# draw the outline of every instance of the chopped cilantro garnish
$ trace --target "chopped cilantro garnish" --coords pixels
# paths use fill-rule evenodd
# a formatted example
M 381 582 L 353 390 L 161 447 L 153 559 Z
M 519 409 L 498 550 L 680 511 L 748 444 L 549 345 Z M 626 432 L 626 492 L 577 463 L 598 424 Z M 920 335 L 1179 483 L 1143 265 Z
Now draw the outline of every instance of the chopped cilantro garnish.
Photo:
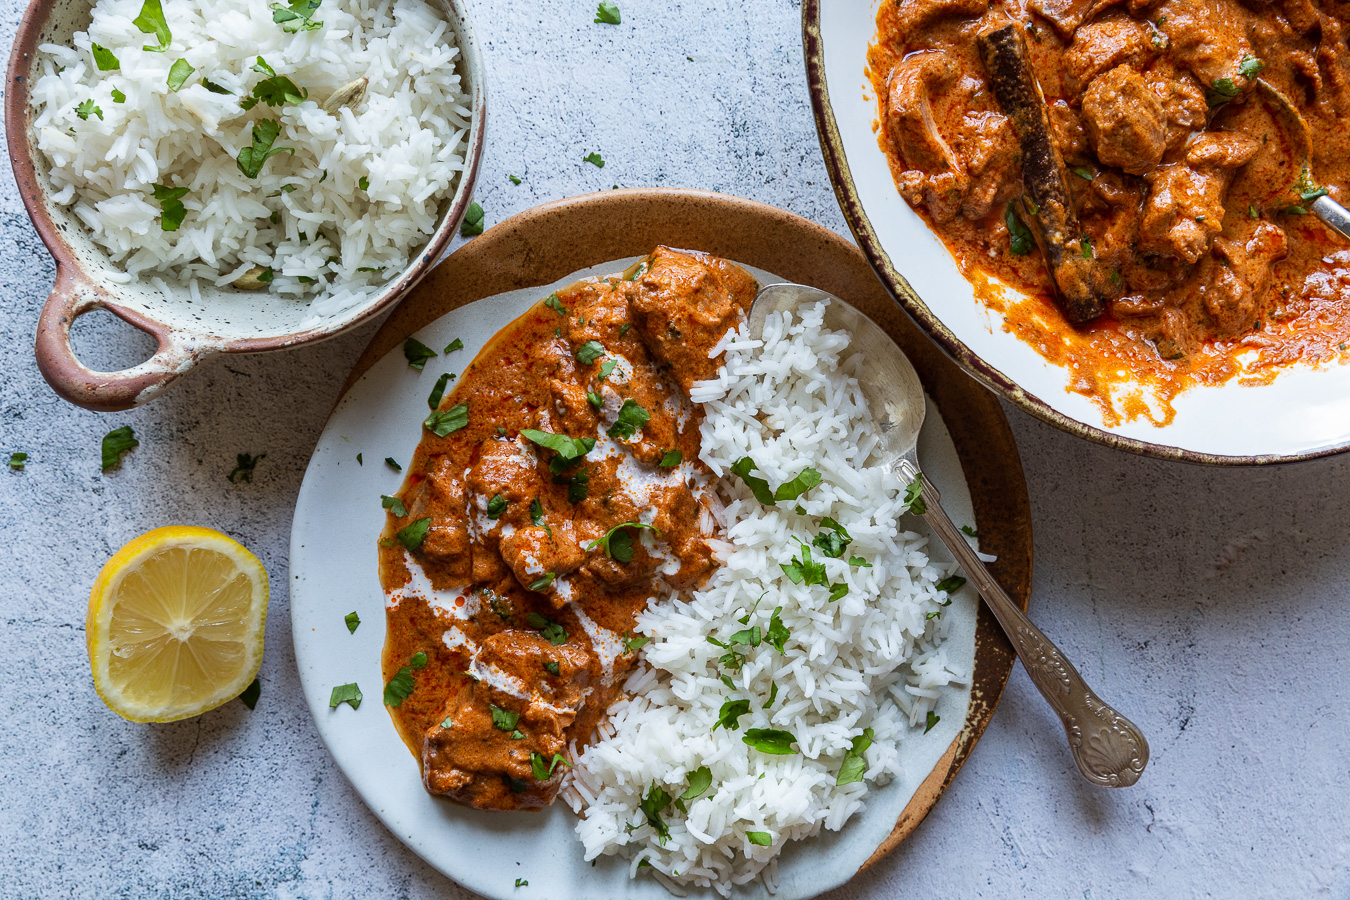
M 860 556 L 853 556 L 848 559 L 848 565 L 866 568 L 871 568 L 872 564 L 866 561 L 866 559 Z
M 120 69 L 120 62 L 117 56 L 113 54 L 110 50 L 96 43 L 91 43 L 92 54 L 97 68 L 101 71 L 114 71 Z
M 810 546 L 798 539 L 801 552 L 799 557 L 794 555 L 790 564 L 779 564 L 783 571 L 794 584 L 818 585 L 825 585 L 828 581 L 823 563 L 813 561 Z
M 152 186 L 154 199 L 161 204 L 161 230 L 167 232 L 175 231 L 181 226 L 186 214 L 186 210 L 181 198 L 189 194 L 189 187 L 172 188 L 166 185 L 156 183 Z
M 1249 80 L 1254 79 L 1265 67 L 1265 63 L 1260 59 L 1249 54 L 1244 54 L 1240 61 L 1239 68 L 1239 74 Z
M 836 779 L 836 786 L 863 781 L 866 769 L 866 762 L 863 755 L 873 742 L 874 732 L 872 728 L 865 728 L 862 733 L 852 739 L 851 746 L 845 754 Z
M 699 767 L 689 774 L 687 789 L 678 797 L 682 800 L 693 800 L 703 795 L 711 787 L 712 775 L 709 767 L 705 765 Z
M 415 681 L 412 675 L 412 670 L 425 668 L 427 664 L 427 658 L 424 652 L 419 651 L 411 657 L 409 665 L 402 667 L 386 685 L 383 694 L 383 700 L 385 705 L 398 708 L 404 700 L 412 693 L 415 687 Z
M 129 426 L 122 426 L 107 433 L 102 440 L 101 452 L 102 460 L 102 471 L 105 472 L 120 465 L 123 455 L 139 445 L 139 441 L 135 438 L 133 429 Z
M 116 87 L 111 90 L 111 97 L 115 103 L 125 103 L 126 99 L 126 95 Z
M 354 611 L 344 616 L 344 621 L 350 633 L 354 633 L 360 625 L 360 619 L 358 613 Z
M 11 452 L 8 463 L 10 469 L 15 471 L 24 470 L 28 456 L 27 452 L 17 451 Z
M 718 718 L 713 727 L 714 732 L 719 726 L 733 732 L 739 729 L 739 718 L 749 713 L 750 701 L 746 699 L 726 700 L 720 708 Z
M 668 839 L 670 835 L 669 828 L 659 814 L 670 805 L 673 799 L 670 794 L 653 783 L 639 803 L 639 809 L 644 815 L 648 824 L 657 832 L 659 840 L 663 842 Z
M 643 635 L 631 636 L 625 631 L 623 640 L 623 644 L 627 652 L 635 652 L 647 644 L 651 639 Z
M 554 676 L 558 676 L 560 673 L 560 668 L 558 662 L 550 660 L 545 662 L 543 665 L 544 669 Z
M 527 615 L 527 621 L 530 626 L 539 630 L 541 635 L 553 645 L 559 646 L 567 642 L 568 636 L 566 631 L 560 624 L 537 613 L 532 612 Z
M 252 68 L 269 76 L 258 83 L 253 89 L 250 96 L 239 102 L 244 111 L 252 108 L 261 101 L 271 107 L 281 107 L 287 104 L 296 105 L 308 100 L 308 90 L 298 87 L 289 77 L 278 75 L 262 56 L 258 56 L 255 64 Z
M 583 156 L 583 161 L 590 163 L 599 168 L 604 168 L 605 162 L 598 152 L 593 152 L 584 157 Z
M 907 511 L 920 516 L 926 513 L 926 506 L 921 496 L 923 477 L 922 473 L 916 473 L 915 479 L 906 488 L 903 498 L 906 504 Z
M 550 778 L 559 764 L 570 767 L 570 763 L 559 753 L 555 753 L 551 761 L 537 752 L 532 751 L 530 756 L 532 772 L 536 779 L 542 781 Z
M 819 484 L 822 478 L 821 474 L 815 469 L 808 467 L 801 472 L 797 477 L 779 486 L 774 493 L 774 501 L 795 500 L 807 490 Z
M 470 237 L 480 235 L 484 232 L 485 213 L 480 204 L 474 201 L 469 206 L 461 223 L 460 232 L 462 237 Z
M 682 460 L 682 452 L 678 449 L 673 449 L 666 452 L 658 464 L 659 467 L 668 468 L 672 468 L 681 464 Z
M 203 77 L 201 84 L 210 92 L 222 95 L 232 95 L 233 91 L 226 87 L 215 82 L 208 78 Z
M 844 527 L 830 517 L 823 517 L 820 524 L 828 530 L 818 533 L 811 543 L 820 549 L 825 556 L 832 558 L 841 558 L 848 545 L 852 542 L 852 538 Z
M 455 338 L 444 348 L 443 353 L 447 355 L 452 352 L 460 350 L 464 348 L 463 341 L 459 338 Z
M 425 517 L 416 520 L 396 533 L 396 538 L 410 551 L 415 551 L 419 549 L 429 529 L 431 521 L 430 517 Z
M 522 183 L 522 179 L 514 174 L 508 175 L 508 179 L 515 185 L 519 185 Z
M 755 831 L 746 831 L 746 838 L 751 843 L 760 846 L 770 846 L 772 843 L 772 836 L 769 832 Z
M 1222 105 L 1234 99 L 1239 95 L 1240 91 L 1231 78 L 1223 77 L 1214 80 L 1210 88 L 1206 90 L 1206 98 L 1209 106 L 1213 107 Z
M 350 683 L 333 687 L 330 697 L 330 708 L 335 708 L 342 703 L 348 703 L 352 709 L 359 709 L 363 698 L 361 691 L 356 683 Z
M 963 576 L 953 575 L 947 577 L 936 583 L 935 588 L 940 591 L 951 593 L 957 590 L 967 582 Z
M 247 177 L 257 179 L 265 163 L 271 156 L 286 152 L 294 155 L 294 148 L 284 147 L 274 149 L 273 145 L 281 130 L 279 121 L 268 119 L 256 121 L 252 128 L 252 146 L 240 149 L 237 159 L 238 168 Z
M 771 685 L 771 689 L 769 697 L 762 708 L 766 710 L 773 704 L 776 699 L 779 687 L 778 681 L 774 681 Z
M 585 456 L 594 446 L 595 438 L 574 438 L 564 435 L 554 434 L 533 429 L 522 429 L 521 434 L 536 445 L 552 450 L 565 461 L 570 462 Z
M 384 461 L 387 466 L 398 472 L 402 472 L 402 466 L 395 460 L 391 457 L 386 457 Z
M 849 593 L 849 588 L 847 584 L 842 582 L 830 585 L 829 602 L 833 603 L 845 596 Z
M 439 406 L 445 390 L 449 382 L 454 376 L 450 373 L 442 373 L 434 385 L 428 397 L 428 405 L 431 410 L 436 410 Z
M 764 634 L 765 642 L 775 647 L 780 653 L 784 652 L 785 643 L 791 636 L 791 631 L 783 623 L 780 617 L 782 606 L 775 608 L 771 616 L 769 627 Z
M 630 398 L 625 400 L 619 412 L 615 423 L 607 429 L 607 435 L 616 439 L 631 439 L 637 431 L 644 427 L 650 419 L 650 414 Z
M 283 32 L 294 34 L 303 31 L 312 31 L 322 27 L 323 22 L 313 20 L 313 16 L 321 4 L 322 0 L 290 0 L 289 4 L 272 3 L 270 8 L 273 12 L 274 23 L 282 25 Z
M 246 482 L 251 483 L 257 463 L 267 455 L 265 453 L 254 456 L 247 453 L 238 453 L 236 457 L 236 465 L 226 478 L 232 483 Z
M 579 503 L 587 498 L 589 486 L 589 476 L 587 472 L 582 471 L 568 479 L 568 501 L 574 504 Z
M 515 880 L 515 887 L 528 886 L 529 882 L 523 878 L 517 877 Z
M 461 403 L 444 410 L 435 410 L 424 421 L 424 426 L 433 433 L 440 437 L 444 437 L 467 426 L 468 422 L 468 408 L 466 404 Z
M 978 538 L 979 536 L 976 530 L 971 525 L 962 525 L 960 528 L 961 532 L 973 538 Z
M 92 115 L 96 115 L 101 121 L 104 117 L 101 108 L 96 105 L 92 99 L 87 99 L 76 106 L 76 115 L 82 120 L 87 120 Z
M 170 92 L 176 92 L 180 90 L 196 69 L 184 59 L 180 58 L 173 63 L 167 76 L 166 82 Z
M 757 467 L 750 457 L 743 457 L 731 467 L 732 474 L 738 476 L 745 485 L 749 487 L 756 499 L 766 505 L 773 505 L 775 501 L 773 493 L 769 488 L 767 481 L 757 476 L 749 475 Z
M 426 362 L 437 355 L 435 351 L 415 338 L 408 337 L 403 344 L 403 352 L 410 367 L 419 371 L 423 370 Z
M 603 399 L 602 395 L 596 392 L 587 392 L 586 397 L 589 404 L 598 410 L 603 406 Z
M 549 573 L 545 574 L 530 584 L 529 589 L 533 591 L 544 591 L 553 583 L 556 577 L 555 573 Z
M 496 519 L 507 509 L 508 503 L 502 494 L 498 493 L 491 498 L 488 503 L 486 509 L 486 514 L 489 519 Z
M 790 745 L 796 741 L 795 735 L 787 731 L 774 729 L 749 729 L 742 739 L 744 743 L 753 748 L 774 755 L 786 755 L 794 753 Z
M 1070 171 L 1089 182 L 1093 181 L 1094 177 L 1094 173 L 1090 168 L 1083 166 L 1071 168 Z
M 605 348 L 598 341 L 590 340 L 577 349 L 575 354 L 578 361 L 585 365 L 590 365 L 601 356 L 605 354 Z
M 381 502 L 382 508 L 391 510 L 395 516 L 402 517 L 406 517 L 408 512 L 404 503 L 399 497 L 395 496 L 381 495 Z
M 133 24 L 142 33 L 155 35 L 158 41 L 158 46 L 146 45 L 141 49 L 151 52 L 163 52 L 167 50 L 172 39 L 172 35 L 163 12 L 160 0 L 145 0 L 138 16 L 133 20 Z
M 620 12 L 616 4 L 610 0 L 601 0 L 598 6 L 595 23 L 617 25 L 621 23 L 621 17 Z
M 589 550 L 599 548 L 609 557 L 621 563 L 629 563 L 633 558 L 632 536 L 626 529 L 650 529 L 659 536 L 660 532 L 651 525 L 635 522 L 624 522 L 609 529 L 604 536 L 592 541 L 585 546 Z
M 567 310 L 562 304 L 559 297 L 556 293 L 552 293 L 543 301 L 545 306 L 555 311 L 559 316 L 567 316 Z
M 520 718 L 520 714 L 489 704 L 493 724 L 496 729 L 507 732 L 512 732 L 516 730 L 516 726 Z
M 599 381 L 604 381 L 613 371 L 617 365 L 617 360 L 613 359 L 609 359 L 602 363 L 599 373 L 597 377 Z
M 1005 212 L 1005 222 L 1010 238 L 1010 250 L 1015 255 L 1026 255 L 1030 253 L 1034 245 L 1034 241 L 1031 231 L 1020 219 L 1010 203 Z
M 938 724 L 940 720 L 940 716 L 931 710 L 927 712 L 925 727 L 923 734 L 927 734 L 932 728 Z

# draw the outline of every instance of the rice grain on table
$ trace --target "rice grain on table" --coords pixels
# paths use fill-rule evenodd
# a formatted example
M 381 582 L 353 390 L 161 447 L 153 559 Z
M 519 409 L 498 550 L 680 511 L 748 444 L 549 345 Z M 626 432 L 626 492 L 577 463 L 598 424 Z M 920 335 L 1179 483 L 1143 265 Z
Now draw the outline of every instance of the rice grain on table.
M 751 341 L 743 329 L 723 340 L 727 362 L 716 378 L 693 386 L 692 399 L 704 406 L 701 458 L 719 478 L 717 514 L 725 528 L 719 569 L 703 590 L 653 603 L 640 617 L 637 632 L 650 638 L 644 660 L 625 685 L 628 697 L 614 706 L 601 738 L 577 757 L 566 799 L 581 817 L 576 829 L 587 857 L 625 854 L 635 875 L 645 866 L 669 887 L 709 886 L 721 892 L 759 877 L 773 890 L 776 858 L 789 842 L 841 827 L 860 809 L 871 787 L 900 774 L 898 744 L 920 735 L 942 687 L 969 679 L 945 654 L 944 595 L 935 585 L 950 569 L 928 560 L 925 538 L 902 528 L 904 486 L 878 455 L 879 437 L 857 381 L 863 359 L 848 352 L 849 336 L 823 328 L 824 303 L 768 317 L 761 341 Z M 830 585 L 847 584 L 848 593 L 831 603 L 827 586 L 794 583 L 782 569 L 821 533 L 825 516 L 839 523 L 853 539 L 838 559 L 812 545 L 813 561 L 823 563 Z M 823 479 L 795 500 L 763 506 L 729 469 L 748 455 L 771 487 L 790 481 L 811 466 Z M 781 653 L 767 642 L 734 646 L 747 656 L 739 672 L 719 664 L 725 649 L 712 643 L 754 626 L 767 633 L 776 611 L 791 634 Z M 673 803 L 658 814 L 670 837 L 663 840 L 641 807 L 655 786 L 674 799 L 686 790 L 691 773 L 708 766 L 713 784 L 681 812 Z M 837 776 L 853 738 L 872 728 L 864 780 L 837 786 Z M 743 742 L 749 729 L 781 729 L 794 735 L 793 754 L 770 755 Z M 715 727 L 725 701 L 750 701 L 736 728 Z
M 40 74 L 30 90 L 37 149 L 47 158 L 55 203 L 68 207 L 129 278 L 146 280 L 162 291 L 229 285 L 255 266 L 274 272 L 269 288 L 280 302 L 294 302 L 301 328 L 369 300 L 425 246 L 436 227 L 440 203 L 452 194 L 464 165 L 471 106 L 455 68 L 459 53 L 444 18 L 420 0 L 324 0 L 312 17 L 321 27 L 292 34 L 275 22 L 267 0 L 162 1 L 172 40 L 166 53 L 145 50 L 157 40 L 134 25 L 144 0 L 98 0 L 88 30 L 74 34 L 72 47 L 43 43 Z M 262 120 L 278 121 L 282 128 L 273 145 L 295 150 L 267 158 L 257 178 L 249 178 L 235 162 L 241 149 L 252 146 L 253 125 Z M 262 102 L 245 111 L 240 104 L 267 75 L 258 59 L 309 93 L 304 102 L 274 107 Z M 184 221 L 176 231 L 163 231 L 154 184 L 187 189 Z M 364 100 L 326 112 L 321 106 L 335 91 L 362 77 L 370 79 Z M 177 92 L 168 85 L 170 69 L 182 59 L 195 69 Z M 120 67 L 100 72 L 91 45 L 110 49 Z

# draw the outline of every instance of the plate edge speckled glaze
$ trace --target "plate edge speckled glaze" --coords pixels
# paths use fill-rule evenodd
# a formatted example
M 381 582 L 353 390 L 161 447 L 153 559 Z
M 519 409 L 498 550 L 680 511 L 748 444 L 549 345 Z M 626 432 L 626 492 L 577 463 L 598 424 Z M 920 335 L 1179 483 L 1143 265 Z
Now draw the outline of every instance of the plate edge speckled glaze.
M 872 268 L 908 314 L 942 350 L 970 374 L 1032 416 L 1078 437 L 1135 454 L 1207 465 L 1246 466 L 1285 464 L 1331 456 L 1350 450 L 1350 442 L 1293 454 L 1227 455 L 1204 452 L 1119 435 L 1081 421 L 1058 410 L 982 358 L 952 332 L 912 287 L 907 279 L 895 268 L 864 208 L 862 198 L 851 171 L 828 90 L 821 22 L 823 0 L 802 0 L 802 36 L 807 85 L 826 168 L 845 219 Z M 858 72 L 861 77 L 865 61 L 860 59 Z
M 847 299 L 884 328 L 912 360 L 930 397 L 941 409 L 962 411 L 945 417 L 970 492 L 982 549 L 999 557 L 990 569 L 1020 606 L 1026 608 L 1031 584 L 1032 554 L 1030 506 L 1016 444 L 998 401 L 939 351 L 895 304 L 857 249 L 837 234 L 793 214 L 758 202 L 709 192 L 674 189 L 633 189 L 586 195 L 548 203 L 513 216 L 462 247 L 444 261 L 393 311 L 356 361 L 334 407 L 374 364 L 414 333 L 445 314 L 478 299 L 551 282 L 604 261 L 641 255 L 658 243 L 703 250 L 819 287 Z M 900 844 L 928 814 L 969 756 L 997 706 L 1016 657 L 990 612 L 981 605 L 977 616 L 975 660 L 970 705 L 963 728 L 900 815 L 894 827 L 859 870 L 867 869 Z

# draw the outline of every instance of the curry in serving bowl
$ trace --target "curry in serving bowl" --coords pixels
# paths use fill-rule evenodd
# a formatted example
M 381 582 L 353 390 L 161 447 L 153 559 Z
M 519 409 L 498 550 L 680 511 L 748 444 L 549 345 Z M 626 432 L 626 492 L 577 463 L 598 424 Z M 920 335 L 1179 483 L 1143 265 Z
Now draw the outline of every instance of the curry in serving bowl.
M 1326 191 L 1336 197 L 1350 178 L 1336 122 L 1349 106 L 1342 4 L 1240 3 L 1235 0 L 1167 0 L 1163 3 L 1057 0 L 990 4 L 965 0 L 908 0 L 879 7 L 867 68 L 879 105 L 879 140 L 900 193 L 942 239 L 984 303 L 1004 316 L 1004 326 L 1071 373 L 1069 388 L 1096 401 L 1108 425 L 1144 416 L 1162 425 L 1173 418 L 1172 398 L 1191 385 L 1268 380 L 1289 363 L 1339 360 L 1350 337 L 1350 304 L 1345 304 L 1350 258 L 1343 241 L 1307 214 L 1307 202 Z M 1271 89 L 1290 97 L 1315 134 L 1311 171 L 1303 167 Z

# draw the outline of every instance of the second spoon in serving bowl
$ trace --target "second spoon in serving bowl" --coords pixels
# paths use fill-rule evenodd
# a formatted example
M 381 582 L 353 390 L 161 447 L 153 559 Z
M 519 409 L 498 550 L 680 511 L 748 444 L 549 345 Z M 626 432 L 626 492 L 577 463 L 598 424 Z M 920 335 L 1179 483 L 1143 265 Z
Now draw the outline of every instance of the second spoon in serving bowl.
M 1074 759 L 1082 775 L 1096 785 L 1124 788 L 1137 782 L 1147 764 L 1150 748 L 1137 726 L 1103 701 L 1089 687 L 1061 651 L 1025 615 L 1004 592 L 942 508 L 937 489 L 921 475 L 916 448 L 925 413 L 925 397 L 916 371 L 894 341 L 865 315 L 824 291 L 798 284 L 783 283 L 764 286 L 755 299 L 748 319 L 751 338 L 761 339 L 766 317 L 774 311 L 793 311 L 806 304 L 829 300 L 824 316 L 824 326 L 849 332 L 853 347 L 867 359 L 866 369 L 858 381 L 880 430 L 882 442 L 879 452 L 888 455 L 897 477 L 907 484 L 919 484 L 919 492 L 909 511 L 922 516 L 937 537 L 950 550 L 1004 630 L 1032 680 L 1063 722 Z

